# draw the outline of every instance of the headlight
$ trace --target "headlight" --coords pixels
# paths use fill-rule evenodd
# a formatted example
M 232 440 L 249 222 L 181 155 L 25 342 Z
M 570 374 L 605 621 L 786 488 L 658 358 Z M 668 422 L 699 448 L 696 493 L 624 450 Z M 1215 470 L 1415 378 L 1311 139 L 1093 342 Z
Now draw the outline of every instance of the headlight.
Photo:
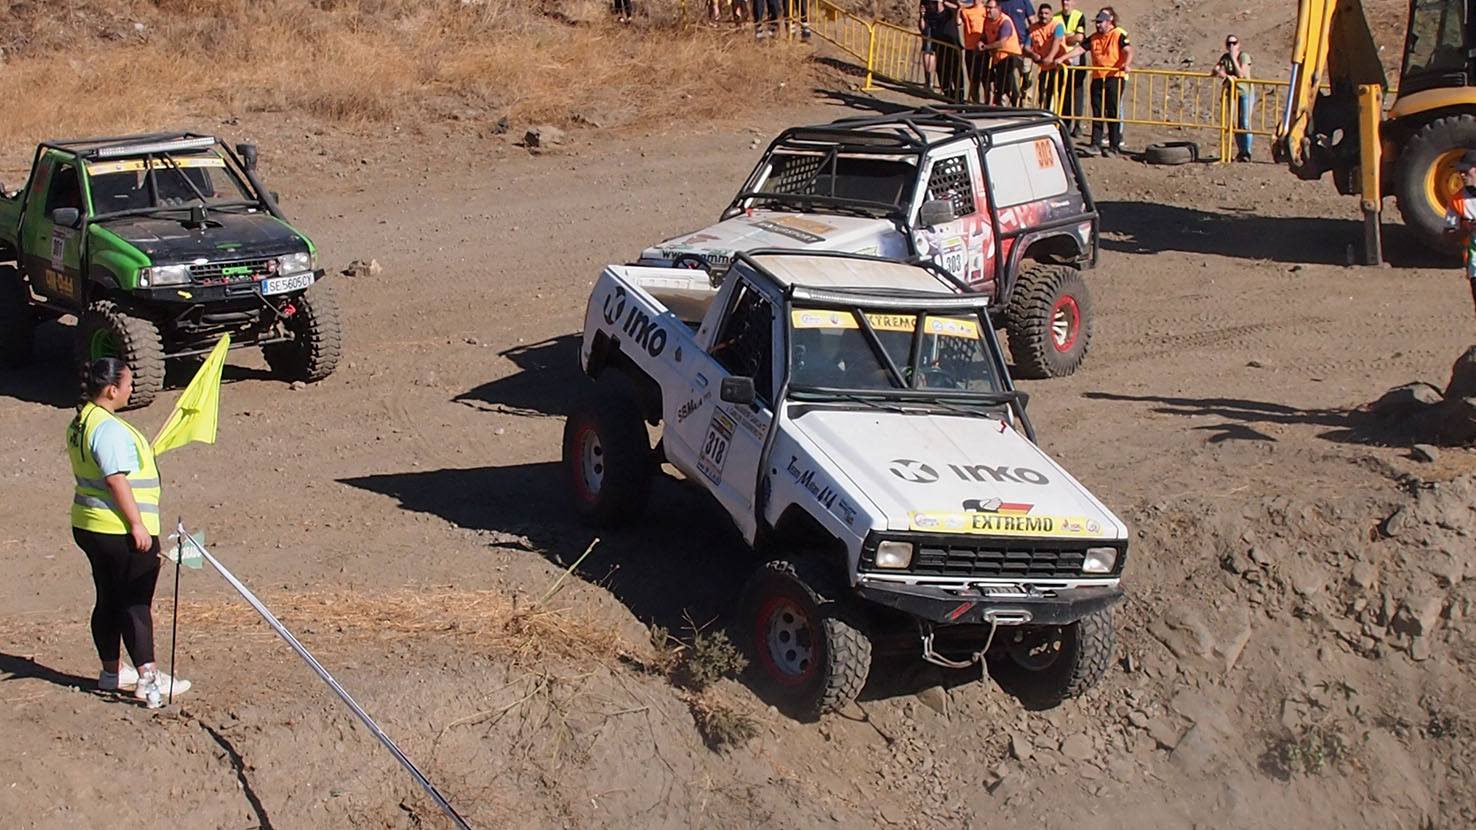
M 912 542 L 892 541 L 881 541 L 878 546 L 875 557 L 875 563 L 878 568 L 899 569 L 907 568 L 910 564 L 914 554 L 915 546 Z
M 1117 562 L 1118 552 L 1116 548 L 1110 547 L 1096 547 L 1087 549 L 1082 568 L 1083 573 L 1091 573 L 1106 574 L 1111 573 Z
M 172 265 L 168 266 L 154 266 L 141 269 L 139 275 L 139 283 L 140 287 L 177 285 L 190 283 L 191 279 L 188 265 Z
M 313 270 L 315 265 L 313 255 L 308 252 L 301 252 L 281 256 L 277 258 L 277 274 L 282 275 L 294 274 L 300 272 Z

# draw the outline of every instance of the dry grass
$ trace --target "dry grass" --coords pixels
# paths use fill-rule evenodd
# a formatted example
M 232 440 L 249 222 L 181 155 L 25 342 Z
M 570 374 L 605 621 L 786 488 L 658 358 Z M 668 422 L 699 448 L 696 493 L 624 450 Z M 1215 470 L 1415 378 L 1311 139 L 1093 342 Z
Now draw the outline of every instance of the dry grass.
M 369 639 L 383 643 L 406 639 L 448 638 L 475 648 L 479 653 L 505 657 L 516 663 L 556 658 L 641 661 L 638 651 L 607 626 L 557 610 L 521 604 L 501 592 L 435 588 L 378 595 L 344 591 L 333 591 L 263 597 L 263 602 L 296 634 L 317 633 L 339 642 Z M 179 619 L 181 631 L 272 638 L 276 636 L 251 607 L 235 598 L 213 602 L 185 601 L 180 602 Z M 160 621 L 170 618 L 166 600 L 155 613 Z
M 679 29 L 676 0 L 637 1 L 645 17 L 628 27 L 610 22 L 602 0 L 549 1 L 542 10 L 508 0 L 297 0 L 135 0 L 65 1 L 58 4 L 16 3 L 10 6 L 0 93 L 13 104 L 0 127 L 0 145 L 13 146 L 51 137 L 158 129 L 184 122 L 274 112 L 346 126 L 429 122 L 468 109 L 518 122 L 569 123 L 589 109 L 624 112 L 630 120 L 706 119 L 756 105 L 794 100 L 806 95 L 806 51 L 779 43 L 757 48 L 746 31 Z

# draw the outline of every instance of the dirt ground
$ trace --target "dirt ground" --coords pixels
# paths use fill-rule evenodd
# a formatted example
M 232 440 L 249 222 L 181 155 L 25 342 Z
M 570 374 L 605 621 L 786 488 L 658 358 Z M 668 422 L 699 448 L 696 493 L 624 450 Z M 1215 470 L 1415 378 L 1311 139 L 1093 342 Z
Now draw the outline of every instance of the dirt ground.
M 1032 712 L 979 678 L 900 665 L 877 672 L 860 702 L 813 725 L 787 720 L 730 679 L 715 694 L 758 724 L 755 738 L 728 752 L 706 747 L 684 694 L 649 670 L 648 626 L 722 622 L 753 560 L 702 494 L 674 480 L 660 484 L 641 526 L 603 539 L 552 596 L 544 596 L 593 539 L 564 508 L 557 470 L 563 411 L 579 384 L 574 343 L 597 269 L 715 215 L 779 127 L 845 115 L 845 105 L 820 97 L 804 110 L 754 113 L 729 123 L 572 132 L 570 145 L 537 156 L 471 124 L 426 127 L 417 134 L 345 134 L 265 121 L 198 125 L 262 143 L 264 174 L 335 273 L 353 259 L 378 259 L 380 276 L 333 276 L 346 319 L 345 361 L 329 380 L 297 391 L 269 377 L 258 354 L 232 353 L 217 445 L 193 445 L 164 457 L 166 513 L 207 534 L 212 551 L 268 602 L 476 827 L 636 826 L 1447 827 L 1476 823 L 1472 612 L 1476 599 L 1476 454 L 1448 446 L 1417 462 L 1405 438 L 1379 431 L 1358 409 L 1391 387 L 1419 379 L 1442 385 L 1476 329 L 1467 289 L 1454 265 L 1419 253 L 1391 227 L 1389 268 L 1346 266 L 1360 235 L 1353 202 L 1270 164 L 1155 168 L 1125 159 L 1084 161 L 1103 219 L 1102 263 L 1089 276 L 1099 318 L 1085 368 L 1069 379 L 1023 383 L 1043 445 L 1134 528 L 1116 662 L 1096 691 L 1050 712 Z M 178 668 L 197 688 L 159 713 L 95 693 L 88 569 L 62 518 L 71 480 L 60 445 L 69 410 L 69 328 L 47 326 L 30 368 L 0 374 L 0 552 L 8 577 L 0 588 L 0 812 L 28 827 L 92 827 L 150 810 L 182 827 L 448 827 L 435 806 L 318 680 L 211 572 L 184 572 Z M 173 401 L 169 395 L 129 420 L 155 430 Z M 170 581 L 155 609 L 167 633 Z M 583 638 L 518 634 L 577 630 Z

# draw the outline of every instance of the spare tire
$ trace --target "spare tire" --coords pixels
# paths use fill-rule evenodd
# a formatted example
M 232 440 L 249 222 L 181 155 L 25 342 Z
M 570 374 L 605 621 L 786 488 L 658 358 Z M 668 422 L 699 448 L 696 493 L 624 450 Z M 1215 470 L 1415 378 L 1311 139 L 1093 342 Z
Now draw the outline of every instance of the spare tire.
M 1200 161 L 1199 148 L 1195 142 L 1185 141 L 1175 141 L 1151 144 L 1146 147 L 1144 153 L 1144 158 L 1147 163 L 1158 165 L 1178 165 Z

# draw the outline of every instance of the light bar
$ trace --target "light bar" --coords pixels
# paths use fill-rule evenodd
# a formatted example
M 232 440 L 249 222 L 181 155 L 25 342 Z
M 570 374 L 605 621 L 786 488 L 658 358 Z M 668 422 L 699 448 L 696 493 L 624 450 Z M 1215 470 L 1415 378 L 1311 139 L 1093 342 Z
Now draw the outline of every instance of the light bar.
M 94 157 L 101 159 L 161 153 L 194 151 L 210 148 L 216 144 L 215 137 L 197 137 L 164 141 L 114 145 L 97 148 L 90 154 Z

